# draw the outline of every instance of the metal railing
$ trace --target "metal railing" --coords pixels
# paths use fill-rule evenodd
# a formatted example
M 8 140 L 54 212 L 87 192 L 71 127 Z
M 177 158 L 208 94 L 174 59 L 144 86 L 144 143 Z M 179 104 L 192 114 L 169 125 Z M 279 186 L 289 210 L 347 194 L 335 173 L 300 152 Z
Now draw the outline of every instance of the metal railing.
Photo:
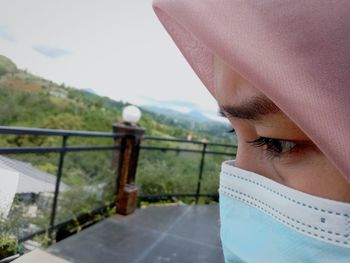
M 59 161 L 57 166 L 57 170 L 55 188 L 52 205 L 49 226 L 47 230 L 43 229 L 24 237 L 20 237 L 19 241 L 23 242 L 32 238 L 37 235 L 43 234 L 47 231 L 51 234 L 55 230 L 65 225 L 69 224 L 71 220 L 58 224 L 55 223 L 60 185 L 66 152 L 88 151 L 103 150 L 119 150 L 119 145 L 97 146 L 68 146 L 68 139 L 71 137 L 85 137 L 108 138 L 116 139 L 120 135 L 113 133 L 100 132 L 80 131 L 61 130 L 32 128 L 12 127 L 0 126 L 0 135 L 25 135 L 48 136 L 57 136 L 62 138 L 62 142 L 61 147 L 0 147 L 0 154 L 14 154 L 37 153 L 59 153 Z M 102 207 L 97 209 L 103 209 Z
M 206 141 L 186 140 L 182 139 L 164 138 L 149 136 L 145 136 L 142 141 L 151 141 L 174 142 L 200 145 L 202 146 L 200 150 L 174 147 L 147 146 L 141 145 L 139 149 L 150 150 L 169 151 L 182 152 L 188 152 L 201 154 L 200 164 L 199 165 L 197 185 L 195 193 L 180 193 L 162 194 L 158 194 L 152 195 L 148 194 L 140 196 L 140 198 L 145 198 L 170 197 L 195 197 L 195 203 L 198 204 L 199 197 L 211 197 L 218 198 L 218 193 L 201 193 L 201 183 L 202 181 L 205 162 L 205 157 L 207 154 L 220 155 L 224 155 L 234 157 L 236 153 L 237 146 L 228 144 L 216 143 L 211 143 Z M 228 148 L 231 148 L 236 151 L 231 152 L 215 151 L 208 151 L 206 146 L 216 146 Z
M 50 233 L 71 223 L 73 219 L 69 219 L 63 222 L 56 224 L 56 217 L 58 197 L 60 192 L 60 186 L 66 153 L 73 152 L 103 150 L 122 150 L 120 145 L 115 144 L 117 138 L 122 138 L 126 134 L 86 131 L 80 131 L 60 130 L 48 129 L 26 128 L 0 126 L 0 135 L 23 135 L 46 136 L 54 136 L 61 137 L 61 146 L 57 147 L 0 147 L 0 154 L 49 153 L 59 153 L 59 161 L 57 165 L 56 181 L 51 210 L 48 229 L 44 230 L 40 230 L 19 239 L 22 242 L 33 238 L 34 236 L 43 234 L 47 231 Z M 201 193 L 201 184 L 203 177 L 203 173 L 205 162 L 205 158 L 207 154 L 220 155 L 225 155 L 234 157 L 236 152 L 236 146 L 227 144 L 211 143 L 204 141 L 191 141 L 182 139 L 164 138 L 148 136 L 143 136 L 139 147 L 141 150 L 158 151 L 156 150 L 165 151 L 189 152 L 201 154 L 198 172 L 197 184 L 195 193 L 178 193 L 164 194 L 160 193 L 156 195 L 142 195 L 138 198 L 161 197 L 168 197 L 172 196 L 179 197 L 195 197 L 197 203 L 200 196 L 216 197 L 217 193 Z M 110 138 L 114 140 L 114 145 L 98 145 L 68 146 L 68 140 L 72 137 L 83 137 Z M 148 141 L 156 141 L 180 143 L 202 145 L 201 149 L 194 149 L 171 147 L 166 147 L 147 145 L 142 144 Z M 216 151 L 208 151 L 207 146 L 215 146 L 229 148 L 233 150 L 232 152 Z M 116 205 L 112 203 L 106 206 L 97 208 L 91 213 L 96 213 Z M 77 216 L 84 217 L 84 214 Z

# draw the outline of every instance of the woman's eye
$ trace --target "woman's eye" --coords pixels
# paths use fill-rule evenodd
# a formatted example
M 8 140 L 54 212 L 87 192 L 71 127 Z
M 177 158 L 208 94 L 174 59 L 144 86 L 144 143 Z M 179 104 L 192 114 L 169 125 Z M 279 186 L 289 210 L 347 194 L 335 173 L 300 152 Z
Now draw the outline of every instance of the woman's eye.
M 274 159 L 272 158 L 281 157 L 287 155 L 300 148 L 302 146 L 293 141 L 283 140 L 264 137 L 261 137 L 261 136 L 256 139 L 252 141 L 248 141 L 246 142 L 251 144 L 255 147 L 260 147 L 264 149 L 267 158 Z M 233 128 L 227 131 L 229 133 L 235 133 L 235 129 Z M 226 116 L 220 111 L 219 114 L 222 116 Z
M 273 158 L 282 156 L 283 154 L 287 154 L 292 152 L 295 148 L 297 145 L 295 142 L 275 139 L 263 137 L 260 137 L 253 141 L 248 141 L 248 144 L 249 143 L 256 147 L 264 147 L 265 150 L 268 157 Z

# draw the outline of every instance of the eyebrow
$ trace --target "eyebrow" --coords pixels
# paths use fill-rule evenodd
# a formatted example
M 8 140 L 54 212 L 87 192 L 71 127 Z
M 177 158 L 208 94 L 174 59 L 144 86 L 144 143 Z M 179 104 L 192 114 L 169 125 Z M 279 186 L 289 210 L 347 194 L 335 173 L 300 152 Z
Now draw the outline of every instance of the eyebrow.
M 269 114 L 274 114 L 282 112 L 271 100 L 264 96 L 257 96 L 244 101 L 239 105 L 223 105 L 219 106 L 219 115 L 223 117 L 227 117 L 227 118 L 231 117 L 250 120 L 261 120 L 265 116 Z

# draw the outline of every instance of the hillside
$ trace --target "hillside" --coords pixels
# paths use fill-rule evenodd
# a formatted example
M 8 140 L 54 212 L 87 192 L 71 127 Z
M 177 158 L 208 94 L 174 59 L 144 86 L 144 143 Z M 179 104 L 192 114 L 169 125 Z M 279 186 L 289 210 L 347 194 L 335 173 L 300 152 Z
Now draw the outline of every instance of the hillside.
M 121 114 L 123 107 L 128 104 L 121 101 L 115 101 L 107 97 L 102 97 L 87 90 L 81 90 L 57 84 L 34 75 L 24 70 L 18 69 L 16 65 L 10 59 L 0 55 L 0 125 L 34 127 L 61 129 L 94 130 L 99 131 L 111 131 L 111 124 L 121 121 Z M 146 134 L 149 135 L 169 137 L 179 137 L 186 138 L 191 133 L 194 139 L 201 139 L 206 138 L 211 141 L 226 142 L 234 142 L 226 132 L 227 126 L 212 122 L 204 123 L 206 122 L 189 121 L 179 115 L 175 122 L 174 113 L 168 115 L 155 113 L 144 108 L 140 125 L 146 129 Z
M 122 110 L 127 104 L 121 101 L 115 101 L 107 97 L 102 97 L 88 90 L 81 90 L 54 83 L 17 68 L 13 62 L 4 56 L 0 56 L 0 126 L 8 126 L 37 127 L 59 129 L 90 130 L 111 132 L 113 123 L 120 123 Z M 222 162 L 234 156 L 235 151 L 232 147 L 210 146 L 206 149 L 212 153 L 207 153 L 204 160 L 201 153 L 202 145 L 196 144 L 181 144 L 176 142 L 144 141 L 142 145 L 150 145 L 195 150 L 199 152 L 153 150 L 141 149 L 136 169 L 135 181 L 139 195 L 171 195 L 197 192 L 199 171 L 203 171 L 200 192 L 216 196 L 219 185 L 219 174 Z M 61 180 L 70 190 L 60 192 L 55 222 L 60 223 L 72 218 L 76 219 L 82 213 L 86 213 L 115 201 L 116 175 L 115 165 L 119 162 L 112 158 L 117 150 L 100 150 L 96 151 L 69 151 L 64 156 Z M 185 138 L 189 135 L 195 140 L 207 139 L 211 142 L 234 144 L 232 135 L 225 132 L 230 129 L 217 123 L 192 121 L 173 112 L 165 112 L 169 115 L 155 113 L 143 108 L 140 126 L 146 128 L 146 135 L 179 138 Z M 51 210 L 48 206 L 50 201 L 45 201 L 46 205 L 41 207 L 41 196 L 30 193 L 31 200 L 16 198 L 11 207 L 9 221 L 10 228 L 9 233 L 13 233 L 12 227 L 15 226 L 17 233 L 29 232 L 32 227 L 36 229 L 47 229 L 50 220 Z M 47 153 L 43 154 L 7 154 L 6 158 L 24 162 L 32 168 L 55 176 L 58 172 L 59 153 Z M 1 135 L 0 140 L 1 147 L 46 146 L 60 146 L 63 138 L 52 136 Z M 112 145 L 111 138 L 83 138 L 69 137 L 68 146 Z M 217 199 L 209 197 L 201 197 L 200 202 L 209 203 Z M 177 197 L 183 202 L 192 203 L 193 199 L 189 197 Z M 224 151 L 225 155 L 211 154 L 216 151 Z M 34 206 L 36 212 L 30 212 Z M 46 242 L 46 236 L 41 238 Z M 156 198 L 149 201 L 158 201 Z

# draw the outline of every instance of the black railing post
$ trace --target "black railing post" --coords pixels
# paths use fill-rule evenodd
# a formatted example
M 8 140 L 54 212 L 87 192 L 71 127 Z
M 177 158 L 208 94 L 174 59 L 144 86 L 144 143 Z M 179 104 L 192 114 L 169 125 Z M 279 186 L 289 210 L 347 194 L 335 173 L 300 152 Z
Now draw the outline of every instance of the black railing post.
M 207 144 L 206 140 L 205 142 L 204 140 L 202 149 L 201 160 L 199 170 L 199 175 L 198 179 L 196 195 L 196 199 L 195 203 L 198 204 L 199 195 L 200 193 L 201 183 L 203 171 L 204 166 L 205 156 Z
M 51 213 L 49 229 L 50 229 L 49 234 L 51 238 L 52 232 L 53 228 L 54 229 L 56 213 L 57 208 L 57 204 L 59 192 L 60 184 L 62 173 L 64 163 L 64 159 L 66 151 L 67 142 L 68 136 L 66 135 L 65 134 L 62 138 L 62 149 L 60 153 L 60 156 L 56 178 L 55 191 L 53 201 L 52 209 Z

